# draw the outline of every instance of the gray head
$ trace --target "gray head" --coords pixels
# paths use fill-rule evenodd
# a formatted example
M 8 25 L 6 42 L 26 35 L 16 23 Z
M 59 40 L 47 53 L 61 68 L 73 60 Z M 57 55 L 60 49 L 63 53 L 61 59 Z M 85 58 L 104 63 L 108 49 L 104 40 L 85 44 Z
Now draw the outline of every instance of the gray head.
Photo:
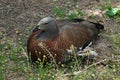
M 42 19 L 41 19 L 37 25 L 36 28 L 42 30 L 42 33 L 39 34 L 38 37 L 43 39 L 44 37 L 44 39 L 56 37 L 54 36 L 58 35 L 59 31 L 59 30 L 56 23 L 55 19 L 51 17 L 46 17 Z
M 51 17 L 46 17 L 42 19 L 41 19 L 37 25 L 40 26 L 37 28 L 43 30 L 48 31 L 56 31 L 54 30 L 58 29 L 55 19 Z

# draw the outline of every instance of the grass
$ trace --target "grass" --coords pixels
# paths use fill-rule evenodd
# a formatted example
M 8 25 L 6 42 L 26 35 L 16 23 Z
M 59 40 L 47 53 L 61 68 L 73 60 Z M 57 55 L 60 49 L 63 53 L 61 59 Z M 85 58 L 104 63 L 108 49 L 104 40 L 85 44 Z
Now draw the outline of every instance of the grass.
M 78 18 L 82 16 L 83 16 L 83 11 L 82 10 L 78 8 L 78 9 L 74 11 L 70 10 L 64 10 L 57 6 L 54 7 L 54 12 L 55 16 L 60 18 L 63 19 L 67 18 L 70 19 Z
M 71 71 L 72 72 L 78 71 L 78 69 L 77 65 L 74 65 L 77 63 L 72 62 L 71 65 L 71 70 L 68 69 L 70 68 L 69 67 L 67 68 L 65 67 L 57 69 L 54 70 L 52 67 L 48 66 L 45 68 L 44 69 L 42 62 L 39 66 L 39 68 L 36 68 L 36 69 L 30 66 L 25 58 L 23 58 L 22 45 L 20 45 L 16 47 L 14 46 L 13 42 L 9 41 L 8 40 L 5 47 L 4 45 L 4 49 L 1 51 L 0 56 L 0 66 L 1 64 L 0 69 L 0 80 L 6 80 L 6 77 L 13 77 L 10 75 L 14 75 L 14 73 L 18 74 L 15 76 L 19 77 L 23 76 L 25 78 L 23 79 L 30 80 L 37 80 L 41 78 L 43 80 L 48 80 L 46 79 L 52 80 L 59 77 L 60 76 L 67 72 L 66 70 L 68 70 L 72 75 Z M 102 68 L 106 68 L 101 70 L 104 70 L 102 71 L 96 70 L 96 67 L 99 67 L 97 66 L 92 66 L 76 76 L 69 76 L 71 75 L 67 76 L 67 77 L 72 80 L 89 80 L 87 79 L 92 80 L 90 79 L 95 80 L 108 80 L 110 79 L 115 80 L 119 80 L 120 78 L 118 75 L 120 75 L 120 64 L 119 60 L 118 62 L 114 61 L 116 62 L 108 62 L 106 66 Z M 119 43 L 119 38 L 115 38 L 116 39 L 112 41 L 115 43 Z M 112 68 L 110 68 L 107 66 L 112 66 Z M 81 65 L 79 68 L 82 68 Z M 60 75 L 58 74 L 60 71 Z M 80 70 L 82 71 L 82 69 L 79 69 Z M 114 47 L 116 47 L 115 44 Z M 51 65 L 50 63 L 49 65 Z M 86 67 L 88 67 L 87 65 Z
M 18 42 L 20 44 L 16 46 L 12 40 L 8 40 L 6 37 L 2 39 L 5 41 L 4 45 L 0 45 L 2 48 L 1 47 L 0 58 L 0 77 L 1 75 L 0 80 L 6 80 L 8 78 L 14 79 L 13 75 L 15 75 L 17 78 L 18 80 L 20 77 L 20 80 L 21 80 L 21 78 L 24 80 L 40 80 L 38 79 L 47 80 L 55 80 L 53 79 L 62 80 L 66 79 L 75 80 L 111 80 L 118 80 L 120 79 L 119 74 L 120 76 L 120 64 L 119 59 L 115 61 L 110 60 L 106 61 L 105 60 L 106 66 L 93 65 L 93 66 L 88 65 L 84 65 L 84 68 L 83 65 L 79 65 L 79 68 L 77 65 L 76 60 L 72 60 L 74 61 L 68 64 L 70 65 L 63 65 L 63 67 L 55 69 L 52 65 L 54 65 L 50 63 L 45 69 L 43 66 L 42 61 L 40 64 L 38 68 L 36 68 L 27 61 L 23 54 L 23 46 L 22 41 Z M 118 52 L 116 51 L 116 47 L 120 46 L 120 37 L 115 37 L 110 39 L 112 39 L 112 46 L 115 48 L 113 52 L 114 52 L 113 56 L 115 57 L 117 55 L 114 53 Z M 79 72 L 77 71 L 82 71 L 81 73 L 74 75 L 72 74 L 75 72 Z M 105 34 L 106 33 L 101 34 L 104 36 Z M 65 73 L 70 75 L 68 75 L 66 76 Z M 94 64 L 93 62 L 91 65 Z
M 113 6 L 111 6 L 112 0 L 106 0 L 106 1 L 105 5 L 101 6 L 101 10 L 104 10 L 109 9 Z
M 60 67 L 58 68 L 54 68 L 54 64 L 52 63 L 47 64 L 47 66 L 45 67 L 43 66 L 43 62 L 40 63 L 38 68 L 37 68 L 33 65 L 29 63 L 25 57 L 24 53 L 26 53 L 26 48 L 24 45 L 25 43 L 23 37 L 21 37 L 22 36 L 26 37 L 26 35 L 18 35 L 19 37 L 17 44 L 15 43 L 13 39 L 11 39 L 6 36 L 2 37 L 1 41 L 0 42 L 0 80 L 120 80 L 120 76 L 119 78 L 120 72 L 120 51 L 119 53 L 120 42 L 119 29 L 120 29 L 118 24 L 117 21 L 115 21 L 117 25 L 116 29 L 108 33 L 106 32 L 105 32 L 100 35 L 104 37 L 103 38 L 111 43 L 112 51 L 112 56 L 110 57 L 104 58 L 106 59 L 102 62 L 106 64 L 104 65 L 98 64 L 98 63 L 103 60 L 98 61 L 97 62 L 95 58 L 90 64 L 83 64 L 84 59 L 76 59 L 78 58 L 73 59 L 73 61 L 68 64 L 64 64 Z M 79 9 L 75 11 L 74 12 L 69 10 L 69 11 L 62 10 L 61 8 L 57 7 L 54 8 L 54 13 L 57 17 L 64 18 L 72 19 L 74 18 L 83 16 L 83 11 L 80 9 Z M 108 1 L 104 8 L 104 10 L 110 8 L 108 7 L 112 7 L 108 5 L 112 2 L 109 0 Z M 31 29 L 26 28 L 27 32 Z M 15 34 L 19 34 L 18 33 L 17 29 Z M 2 32 L 0 32 L 0 35 L 2 35 Z M 8 26 L 10 25 L 12 24 L 8 24 Z M 79 0 L 75 0 L 77 1 Z

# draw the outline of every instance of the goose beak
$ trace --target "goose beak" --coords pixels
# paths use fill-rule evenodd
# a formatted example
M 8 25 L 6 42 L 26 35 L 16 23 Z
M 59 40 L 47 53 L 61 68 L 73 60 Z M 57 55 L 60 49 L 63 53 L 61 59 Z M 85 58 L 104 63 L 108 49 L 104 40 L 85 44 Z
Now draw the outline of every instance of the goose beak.
M 37 32 L 35 31 L 39 30 L 39 25 L 35 26 L 35 28 L 33 30 L 33 32 Z

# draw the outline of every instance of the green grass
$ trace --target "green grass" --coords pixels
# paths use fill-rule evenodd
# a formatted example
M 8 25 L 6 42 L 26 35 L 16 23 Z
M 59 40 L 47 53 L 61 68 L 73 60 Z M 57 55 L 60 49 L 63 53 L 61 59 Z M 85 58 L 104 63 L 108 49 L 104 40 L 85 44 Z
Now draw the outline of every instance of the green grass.
M 62 8 L 61 10 L 57 5 L 55 8 L 54 6 L 54 12 L 56 16 L 63 18 L 65 17 L 65 12 Z
M 101 6 L 101 10 L 105 10 L 104 11 L 106 10 L 106 15 L 110 17 L 116 17 L 116 18 L 120 16 L 120 7 L 115 7 L 111 6 L 112 0 L 107 0 L 105 5 Z
M 17 77 L 23 77 L 24 80 L 36 80 L 40 79 L 45 80 L 50 80 L 66 78 L 66 77 L 70 80 L 111 80 L 118 80 L 120 79 L 119 74 L 120 76 L 120 67 L 119 62 L 104 61 L 108 64 L 106 66 L 102 67 L 98 65 L 94 65 L 90 67 L 86 65 L 84 65 L 84 67 L 81 65 L 77 66 L 76 60 L 72 60 L 74 61 L 68 64 L 70 65 L 64 65 L 64 67 L 57 68 L 55 69 L 52 63 L 49 64 L 45 67 L 44 67 L 42 62 L 40 63 L 38 68 L 37 68 L 31 64 L 24 58 L 22 52 L 23 54 L 22 45 L 15 46 L 13 43 L 13 41 L 8 40 L 7 39 L 3 49 L 2 50 L 0 54 L 0 66 L 0 80 L 6 80 L 6 77 L 12 78 L 11 74 L 12 75 L 16 74 Z M 83 72 L 82 73 L 75 75 L 77 76 L 72 76 L 72 75 L 75 71 L 79 71 L 79 70 Z M 113 43 L 117 44 L 115 43 L 117 42 L 118 44 L 119 40 L 119 38 L 115 38 L 118 39 L 116 42 L 116 40 L 114 41 L 113 39 Z M 68 76 L 64 76 L 65 74 L 63 73 L 69 73 L 69 75 Z M 69 66 L 71 67 L 68 67 Z M 112 67 L 109 67 L 110 66 Z M 63 78 L 60 78 L 61 77 Z
M 84 15 L 82 14 L 84 14 L 82 10 L 78 8 L 79 9 L 75 9 L 77 10 L 73 12 L 72 10 L 64 10 L 57 6 L 54 7 L 54 12 L 55 16 L 60 18 L 63 19 L 68 18 L 66 19 L 71 19 L 78 18 L 82 16 Z
M 25 38 L 26 38 L 26 34 L 22 35 L 19 35 L 19 38 L 17 43 L 15 43 L 13 39 L 7 38 L 7 36 L 5 36 L 1 39 L 0 43 L 0 80 L 19 80 L 17 79 L 22 80 L 120 80 L 120 76 L 119 78 L 120 72 L 120 54 L 119 49 L 120 45 L 119 26 L 120 25 L 118 25 L 115 30 L 115 31 L 108 33 L 103 32 L 101 35 L 102 37 L 111 43 L 112 49 L 112 56 L 107 58 L 106 59 L 104 62 L 106 65 L 104 66 L 100 64 L 101 65 L 95 65 L 96 61 L 97 60 L 95 60 L 88 65 L 81 63 L 84 61 L 83 58 L 79 59 L 73 59 L 73 61 L 68 64 L 64 64 L 60 67 L 59 68 L 55 68 L 53 63 L 49 63 L 46 67 L 43 66 L 43 62 L 41 62 L 37 68 L 26 59 L 23 53 L 26 53 L 26 48 L 24 39 Z M 61 7 L 56 6 L 54 9 L 54 13 L 57 17 L 64 18 L 72 19 L 74 18 L 83 16 L 83 11 L 80 9 L 75 9 L 77 10 L 73 12 L 72 10 L 67 11 L 60 8 Z M 105 6 L 104 7 L 103 6 L 104 10 L 109 8 L 112 6 L 108 5 L 111 3 L 111 0 L 107 0 L 107 2 Z M 31 28 L 28 27 L 26 32 L 30 32 L 28 31 L 31 30 L 32 26 Z M 74 72 L 78 72 L 81 71 L 81 73 L 74 75 Z M 90 17 L 94 18 L 94 15 Z M 17 31 L 16 34 L 18 33 Z M 2 34 L 1 32 L 0 35 Z M 75 0 L 77 1 L 79 0 Z M 20 33 L 22 34 L 22 32 Z M 107 37 L 106 35 L 107 33 Z M 24 38 L 22 37 L 24 36 Z M 117 25 L 117 22 L 116 23 Z M 111 60 L 112 59 L 114 60 Z M 68 75 L 65 75 L 66 74 Z
M 106 12 L 106 15 L 110 17 L 119 17 L 120 15 L 120 7 L 118 8 L 114 8 L 113 7 L 109 8 Z
M 112 8 L 111 7 L 112 0 L 106 0 L 106 1 L 105 5 L 101 6 L 101 10 L 104 10 Z

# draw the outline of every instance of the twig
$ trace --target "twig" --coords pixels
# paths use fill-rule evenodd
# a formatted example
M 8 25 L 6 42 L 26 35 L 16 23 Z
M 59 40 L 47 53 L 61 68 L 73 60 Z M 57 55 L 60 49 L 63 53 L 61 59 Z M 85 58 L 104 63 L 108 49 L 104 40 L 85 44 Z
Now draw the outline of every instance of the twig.
M 69 73 L 62 75 L 63 76 L 71 76 L 69 75 L 74 76 L 76 76 L 85 71 L 91 67 L 101 63 L 106 61 L 106 59 L 103 60 L 95 63 L 94 63 L 81 71 L 77 71 L 72 73 L 73 74 Z
M 104 62 L 107 61 L 120 62 L 120 59 L 117 60 L 113 59 L 105 59 L 103 60 L 102 60 L 98 62 L 94 63 L 90 65 L 86 68 L 80 71 L 72 72 L 74 73 L 68 73 L 61 76 L 76 76 L 90 68 L 94 66 Z
M 120 59 L 116 59 L 118 60 L 110 60 L 108 61 L 115 62 L 120 62 Z

